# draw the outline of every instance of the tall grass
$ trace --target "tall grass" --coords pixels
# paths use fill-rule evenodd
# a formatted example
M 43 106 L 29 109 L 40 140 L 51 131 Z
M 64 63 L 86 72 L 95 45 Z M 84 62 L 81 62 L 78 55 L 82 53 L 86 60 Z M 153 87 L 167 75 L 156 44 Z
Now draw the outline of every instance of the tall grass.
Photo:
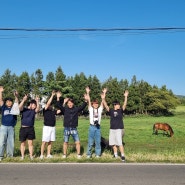
M 185 107 L 183 106 L 177 108 L 174 112 L 174 116 L 163 117 L 155 117 L 143 115 L 133 116 L 125 116 L 124 119 L 125 131 L 125 135 L 123 139 L 125 143 L 124 147 L 125 151 L 126 161 L 129 162 L 162 162 L 181 163 L 185 163 L 185 145 L 184 147 L 185 139 L 184 140 L 185 133 Z M 36 140 L 34 140 L 34 150 L 35 158 L 32 162 L 120 162 L 120 159 L 112 159 L 112 150 L 107 150 L 103 151 L 101 159 L 92 158 L 87 160 L 85 155 L 87 148 L 88 132 L 89 122 L 88 118 L 79 118 L 79 125 L 78 129 L 81 142 L 81 151 L 83 156 L 80 160 L 76 158 L 76 151 L 74 143 L 71 137 L 70 139 L 68 153 L 69 154 L 67 159 L 61 159 L 62 152 L 63 136 L 63 122 L 62 118 L 57 118 L 56 131 L 56 140 L 53 144 L 52 149 L 52 154 L 54 155 L 54 159 L 47 159 L 41 160 L 39 159 L 42 134 L 43 118 L 36 118 L 35 126 L 36 134 Z M 165 134 L 164 136 L 162 131 L 157 135 L 153 135 L 153 124 L 156 122 L 165 122 L 171 125 L 174 131 L 174 137 L 167 137 Z M 11 159 L 6 158 L 2 161 L 7 162 L 20 162 L 20 144 L 19 140 L 20 118 L 15 128 L 15 157 Z M 103 118 L 101 124 L 101 131 L 104 138 L 108 139 L 109 133 L 110 122 L 109 118 Z M 21 162 L 28 162 L 28 158 Z M 26 153 L 28 157 L 28 150 L 26 150 Z

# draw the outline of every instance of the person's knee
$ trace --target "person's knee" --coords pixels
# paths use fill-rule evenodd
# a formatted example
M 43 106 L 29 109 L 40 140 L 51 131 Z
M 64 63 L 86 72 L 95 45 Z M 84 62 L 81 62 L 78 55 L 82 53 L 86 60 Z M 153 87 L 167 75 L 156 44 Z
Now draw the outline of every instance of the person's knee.
M 66 142 L 64 142 L 63 145 L 66 146 L 69 144 Z
M 75 143 L 76 145 L 80 145 L 80 141 L 76 141 Z

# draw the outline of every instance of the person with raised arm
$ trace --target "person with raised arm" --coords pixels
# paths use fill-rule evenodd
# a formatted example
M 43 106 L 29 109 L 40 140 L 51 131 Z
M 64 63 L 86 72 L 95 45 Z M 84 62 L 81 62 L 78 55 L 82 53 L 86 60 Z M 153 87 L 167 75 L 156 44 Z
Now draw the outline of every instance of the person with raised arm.
M 103 93 L 101 95 L 102 100 L 100 105 L 99 107 L 99 103 L 97 99 L 94 99 L 91 103 L 90 94 L 89 96 L 90 90 L 90 88 L 88 87 L 86 87 L 86 92 L 88 96 L 89 94 L 88 102 L 89 118 L 90 126 L 89 124 L 88 137 L 88 142 L 87 151 L 86 156 L 87 154 L 87 158 L 91 158 L 92 156 L 92 148 L 95 142 L 95 152 L 96 158 L 99 158 L 101 155 L 101 125 L 100 127 L 101 121 L 101 117 L 103 109 L 103 99 L 105 99 L 106 87 L 104 90 L 103 88 Z
M 39 98 L 37 95 L 36 98 L 31 100 L 28 104 L 28 107 L 24 107 L 24 103 L 27 101 L 28 97 L 28 95 L 25 95 L 22 100 L 19 106 L 21 113 L 21 127 L 19 133 L 19 139 L 21 143 L 20 147 L 21 155 L 21 159 L 23 160 L 25 156 L 25 154 L 26 140 L 28 143 L 28 147 L 30 160 L 33 160 L 33 141 L 36 137 L 35 136 L 35 130 L 34 126 L 35 122 L 35 115 L 39 112 L 40 108 L 39 103 Z
M 5 147 L 6 149 L 6 156 L 9 157 L 13 157 L 14 151 L 14 146 L 15 130 L 14 128 L 17 122 L 17 115 L 19 114 L 18 100 L 18 92 L 16 91 L 14 91 L 14 96 L 15 100 L 12 99 L 14 98 L 9 97 L 5 98 L 3 102 L 3 95 L 2 95 L 4 90 L 3 86 L 0 86 L 0 109 L 2 116 L 1 120 L 0 133 L 0 162 L 4 157 Z M 15 110 L 18 109 L 16 112 L 16 110 L 13 113 L 13 105 Z
M 124 102 L 121 108 L 120 101 L 116 100 L 113 102 L 113 108 L 109 108 L 109 107 L 107 104 L 105 99 L 103 99 L 103 103 L 110 116 L 110 123 L 109 140 L 109 145 L 112 146 L 114 154 L 114 157 L 117 158 L 118 156 L 118 151 L 117 147 L 119 147 L 119 150 L 121 154 L 121 160 L 124 161 L 125 161 L 124 147 L 123 144 L 122 140 L 124 128 L 123 115 L 124 111 L 126 108 L 127 102 L 127 98 L 129 93 L 127 89 L 124 93 Z
M 42 135 L 42 139 L 41 152 L 40 159 L 43 159 L 44 157 L 44 151 L 46 143 L 47 145 L 47 158 L 53 158 L 53 156 L 51 154 L 52 144 L 55 140 L 56 136 L 56 127 L 55 129 L 56 123 L 56 115 L 60 113 L 62 111 L 54 109 L 53 99 L 56 94 L 55 90 L 54 92 L 53 90 L 52 93 L 45 106 L 43 109 L 44 123 Z
M 77 154 L 77 158 L 80 159 L 81 157 L 80 144 L 80 140 L 77 128 L 78 126 L 78 114 L 84 110 L 87 104 L 88 99 L 88 95 L 86 94 L 84 94 L 84 101 L 81 106 L 76 107 L 72 98 L 65 98 L 63 104 L 61 104 L 59 100 L 62 95 L 61 92 L 57 92 L 57 105 L 59 109 L 60 109 L 64 116 L 64 130 L 63 135 L 64 133 L 63 151 L 63 158 L 66 158 L 67 156 L 67 152 L 68 144 L 70 136 L 72 136 L 74 141 L 76 145 Z

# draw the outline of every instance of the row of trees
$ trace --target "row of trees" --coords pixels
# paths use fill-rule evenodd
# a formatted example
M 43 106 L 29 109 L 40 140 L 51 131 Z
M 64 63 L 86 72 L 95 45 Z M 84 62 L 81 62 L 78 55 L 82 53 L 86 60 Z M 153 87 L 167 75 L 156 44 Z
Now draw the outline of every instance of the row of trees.
M 116 78 L 109 77 L 106 81 L 102 83 L 96 76 L 91 76 L 86 77 L 83 73 L 77 74 L 73 77 L 66 77 L 60 65 L 55 72 L 48 72 L 45 80 L 41 69 L 37 69 L 34 73 L 30 75 L 25 71 L 19 76 L 12 74 L 8 68 L 0 78 L 0 85 L 3 85 L 5 90 L 3 94 L 4 98 L 12 95 L 13 90 L 17 90 L 19 92 L 20 98 L 24 96 L 24 94 L 39 95 L 40 97 L 49 96 L 53 90 L 60 91 L 63 93 L 63 97 L 70 97 L 74 98 L 76 105 L 80 105 L 83 100 L 83 95 L 85 92 L 85 87 L 89 86 L 91 90 L 91 99 L 100 99 L 100 95 L 102 88 L 107 87 L 108 89 L 106 100 L 109 105 L 115 100 L 119 100 L 122 104 L 124 99 L 123 93 L 127 88 L 129 91 L 129 95 L 126 113 L 131 114 L 168 114 L 172 108 L 173 109 L 180 103 L 178 98 L 174 95 L 172 91 L 167 89 L 165 85 L 160 88 L 156 86 L 152 86 L 145 81 L 138 81 L 134 75 L 130 83 L 125 79 L 120 80 L 120 81 Z

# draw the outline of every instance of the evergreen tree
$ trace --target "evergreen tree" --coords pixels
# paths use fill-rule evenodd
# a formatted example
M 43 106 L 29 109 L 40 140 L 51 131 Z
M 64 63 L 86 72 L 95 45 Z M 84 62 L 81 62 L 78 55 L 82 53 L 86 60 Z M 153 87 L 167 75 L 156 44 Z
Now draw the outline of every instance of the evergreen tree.
M 0 85 L 4 87 L 3 99 L 4 98 L 9 97 L 13 97 L 13 91 L 16 90 L 17 86 L 17 76 L 14 74 L 12 75 L 10 70 L 8 68 L 1 77 L 0 80 Z

